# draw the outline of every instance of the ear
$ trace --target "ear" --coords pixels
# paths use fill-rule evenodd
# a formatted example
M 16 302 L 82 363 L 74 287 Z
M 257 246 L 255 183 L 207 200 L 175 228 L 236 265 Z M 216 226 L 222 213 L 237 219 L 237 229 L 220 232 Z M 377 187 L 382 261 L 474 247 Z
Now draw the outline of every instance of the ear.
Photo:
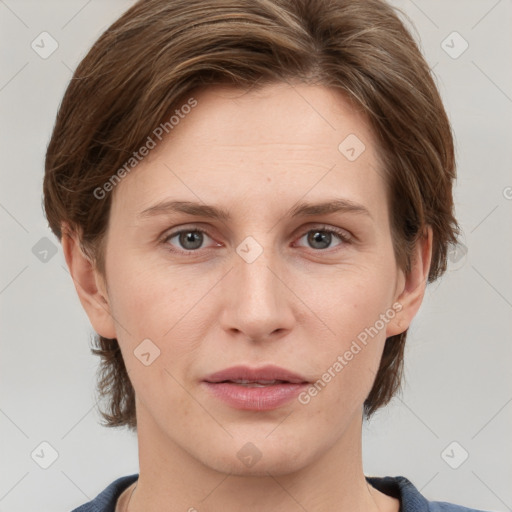
M 393 319 L 387 324 L 386 333 L 386 337 L 388 337 L 399 334 L 408 329 L 413 319 L 420 307 L 424 297 L 431 262 L 433 233 L 431 227 L 427 226 L 424 235 L 418 239 L 413 253 L 411 259 L 411 267 L 410 272 L 406 275 L 401 269 L 395 296 L 395 302 L 393 306 L 397 313 Z
M 62 230 L 62 237 L 61 242 L 66 262 L 81 303 L 94 329 L 98 334 L 107 338 L 116 338 L 115 323 L 111 313 L 106 286 L 103 278 L 94 266 L 89 258 L 83 251 L 80 245 L 79 236 L 75 231 L 70 229 L 68 223 L 63 223 Z

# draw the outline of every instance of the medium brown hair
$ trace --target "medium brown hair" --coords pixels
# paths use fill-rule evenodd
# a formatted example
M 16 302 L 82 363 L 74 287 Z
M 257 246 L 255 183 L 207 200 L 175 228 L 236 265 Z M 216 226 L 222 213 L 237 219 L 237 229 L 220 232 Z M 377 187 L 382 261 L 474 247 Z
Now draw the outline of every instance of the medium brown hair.
M 454 150 L 450 124 L 428 66 L 396 10 L 381 0 L 144 0 L 136 3 L 104 32 L 77 67 L 62 100 L 45 159 L 44 206 L 51 229 L 61 241 L 63 222 L 69 223 L 85 251 L 105 278 L 105 256 L 103 248 L 112 194 L 100 200 L 94 195 L 155 131 L 196 87 L 229 84 L 247 89 L 290 80 L 335 87 L 366 117 L 374 134 L 388 187 L 391 228 L 396 261 L 406 273 L 410 268 L 412 249 L 427 225 L 433 228 L 433 254 L 427 281 L 432 282 L 446 270 L 448 246 L 457 242 L 458 226 L 453 214 L 452 184 L 455 177 Z M 97 388 L 107 407 L 100 411 L 108 426 L 126 426 L 136 430 L 135 394 L 125 367 L 117 340 L 96 335 L 93 353 L 101 356 Z M 380 366 L 363 408 L 367 418 L 391 399 L 401 385 L 406 332 L 386 339 Z

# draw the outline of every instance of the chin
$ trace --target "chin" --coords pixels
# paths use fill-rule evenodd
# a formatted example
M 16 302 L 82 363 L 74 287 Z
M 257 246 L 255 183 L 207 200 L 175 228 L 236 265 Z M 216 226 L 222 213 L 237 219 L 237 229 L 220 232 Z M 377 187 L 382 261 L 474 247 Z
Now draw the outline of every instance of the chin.
M 236 447 L 224 448 L 218 444 L 219 452 L 211 451 L 205 456 L 199 457 L 200 462 L 216 471 L 237 476 L 245 476 L 264 477 L 290 474 L 300 470 L 314 459 L 314 453 L 305 453 L 303 443 L 298 442 L 296 448 L 292 449 L 270 443 L 257 443 L 245 442 L 235 442 Z

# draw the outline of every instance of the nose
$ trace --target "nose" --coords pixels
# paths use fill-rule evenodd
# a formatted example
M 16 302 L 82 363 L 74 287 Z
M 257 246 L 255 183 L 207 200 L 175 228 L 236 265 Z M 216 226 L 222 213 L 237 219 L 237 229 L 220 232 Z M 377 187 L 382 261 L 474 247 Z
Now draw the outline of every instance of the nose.
M 290 277 L 284 265 L 270 249 L 264 248 L 262 253 L 252 262 L 247 261 L 237 253 L 233 254 L 234 267 L 223 282 L 223 288 L 222 292 L 226 298 L 221 316 L 223 328 L 253 341 L 261 341 L 283 336 L 292 329 L 294 321 L 294 295 L 290 289 Z

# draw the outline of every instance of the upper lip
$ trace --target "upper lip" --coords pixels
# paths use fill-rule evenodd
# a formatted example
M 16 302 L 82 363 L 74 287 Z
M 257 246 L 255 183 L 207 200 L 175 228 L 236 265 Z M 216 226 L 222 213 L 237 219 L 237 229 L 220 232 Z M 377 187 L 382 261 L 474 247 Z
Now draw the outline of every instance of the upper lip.
M 258 368 L 251 368 L 247 366 L 235 366 L 214 373 L 208 376 L 204 379 L 206 382 L 215 383 L 226 381 L 239 381 L 241 380 L 249 382 L 268 381 L 278 380 L 293 383 L 304 383 L 309 382 L 305 378 L 298 374 L 276 366 L 270 365 Z

